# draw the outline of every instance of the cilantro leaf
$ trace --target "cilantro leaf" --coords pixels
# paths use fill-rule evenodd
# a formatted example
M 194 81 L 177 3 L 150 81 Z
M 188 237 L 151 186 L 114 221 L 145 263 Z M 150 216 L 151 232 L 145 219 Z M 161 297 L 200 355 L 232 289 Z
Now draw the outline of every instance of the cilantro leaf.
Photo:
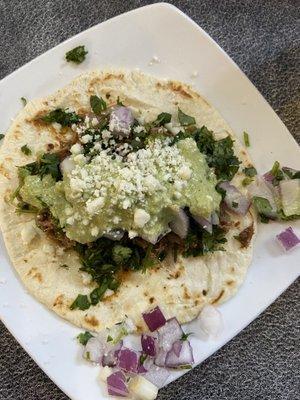
M 95 95 L 92 95 L 90 98 L 90 104 L 93 111 L 96 115 L 98 115 L 107 108 L 107 104 L 106 103 L 102 98 Z
M 90 332 L 86 331 L 87 332 L 81 333 L 77 336 L 77 338 L 80 344 L 84 345 L 85 346 L 89 340 L 90 339 L 93 337 L 94 337 Z
M 5 135 L 4 134 L 0 134 L 0 142 L 4 137 Z
M 252 200 L 254 206 L 261 218 L 261 221 L 265 223 L 269 221 L 269 217 L 270 215 L 273 211 L 273 209 L 268 199 L 262 197 L 256 196 L 254 196 Z
M 82 118 L 78 116 L 75 112 L 69 112 L 64 110 L 60 108 L 59 108 L 50 112 L 46 115 L 41 117 L 41 120 L 46 123 L 51 123 L 55 122 L 60 124 L 64 127 L 69 126 L 69 128 L 72 124 L 76 124 L 83 120 L 82 119 Z
M 42 179 L 44 175 L 50 174 L 56 181 L 61 179 L 61 172 L 59 167 L 60 161 L 59 155 L 56 153 L 45 153 L 36 161 L 20 167 L 18 169 L 19 178 L 21 181 L 28 175 L 39 175 Z
M 113 340 L 112 336 L 108 335 L 107 339 L 107 343 L 108 342 L 114 341 Z
M 245 177 L 242 181 L 242 185 L 245 186 L 247 186 L 253 182 L 253 179 L 249 177 Z
M 157 116 L 157 118 L 153 123 L 154 126 L 162 126 L 167 123 L 170 123 L 171 121 L 171 114 L 163 112 Z
M 32 154 L 32 152 L 30 148 L 29 148 L 27 144 L 26 144 L 21 147 L 21 151 L 26 155 L 27 155 L 27 156 Z
M 93 290 L 90 294 L 90 300 L 92 305 L 95 305 L 99 303 L 99 301 L 101 301 L 105 293 L 108 288 L 108 284 L 105 280 L 101 285 Z
M 257 170 L 253 167 L 245 167 L 243 170 L 243 172 L 246 176 L 251 177 L 253 177 L 257 175 Z
M 82 310 L 87 310 L 90 306 L 91 305 L 87 295 L 85 295 L 79 294 L 72 304 L 71 303 L 70 309 L 73 310 L 77 309 Z
M 243 133 L 244 142 L 246 147 L 250 147 L 250 142 L 249 135 L 245 130 Z
M 194 333 L 191 332 L 189 333 L 183 333 L 181 339 L 179 340 L 184 341 L 188 340 L 188 337 Z
M 20 99 L 22 102 L 24 107 L 25 107 L 27 103 L 27 99 L 25 97 L 21 97 Z
M 88 54 L 88 51 L 85 50 L 85 46 L 84 45 L 80 45 L 67 52 L 65 56 L 68 63 L 69 62 L 73 62 L 77 64 L 78 64 L 82 63 L 85 59 L 86 54 Z
M 196 122 L 195 118 L 188 115 L 182 112 L 182 111 L 179 107 L 178 109 L 178 117 L 179 123 L 183 126 L 195 125 L 196 123 Z
M 130 247 L 125 247 L 121 245 L 115 245 L 112 253 L 113 259 L 117 264 L 121 264 L 126 261 L 131 257 L 132 253 L 132 249 L 128 248 Z

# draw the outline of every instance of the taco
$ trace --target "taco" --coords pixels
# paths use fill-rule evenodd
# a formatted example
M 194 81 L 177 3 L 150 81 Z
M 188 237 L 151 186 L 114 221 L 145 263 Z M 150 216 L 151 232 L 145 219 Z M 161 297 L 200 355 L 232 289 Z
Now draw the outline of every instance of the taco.
M 253 167 L 245 150 L 234 137 L 233 132 L 217 111 L 190 87 L 180 82 L 158 79 L 138 72 L 118 71 L 93 71 L 80 76 L 62 89 L 44 99 L 30 101 L 18 115 L 6 135 L 0 152 L 1 228 L 9 256 L 24 285 L 33 296 L 59 315 L 78 326 L 97 331 L 123 320 L 125 315 L 131 318 L 138 330 L 147 329 L 140 315 L 158 304 L 166 316 L 175 316 L 181 324 L 195 318 L 206 304 L 220 304 L 234 295 L 244 280 L 251 259 L 256 228 L 256 219 L 246 195 L 245 172 Z

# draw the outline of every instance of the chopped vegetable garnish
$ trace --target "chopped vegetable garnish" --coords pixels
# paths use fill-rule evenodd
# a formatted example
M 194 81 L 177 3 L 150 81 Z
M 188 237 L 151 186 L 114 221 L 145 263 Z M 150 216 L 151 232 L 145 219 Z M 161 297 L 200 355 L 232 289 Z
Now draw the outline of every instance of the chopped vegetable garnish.
M 162 126 L 167 123 L 170 123 L 171 119 L 171 114 L 163 112 L 164 113 L 159 114 L 157 118 L 153 123 L 154 126 Z
M 85 346 L 89 340 L 90 339 L 94 336 L 89 332 L 87 331 L 83 333 L 80 333 L 77 337 L 78 340 L 80 344 L 84 345 Z
M 79 294 L 72 304 L 71 303 L 70 309 L 72 310 L 76 309 L 85 310 L 89 308 L 90 307 L 90 303 L 87 295 L 85 295 Z
M 255 207 L 259 215 L 260 215 L 261 221 L 265 223 L 269 221 L 273 214 L 273 209 L 268 199 L 262 197 L 256 196 L 254 196 L 252 200 Z
M 90 104 L 93 111 L 96 115 L 98 115 L 107 108 L 107 104 L 106 103 L 102 98 L 95 95 L 94 95 L 90 97 Z
M 21 101 L 22 101 L 24 107 L 25 107 L 27 103 L 27 99 L 25 97 L 21 97 Z
M 88 51 L 85 50 L 85 46 L 83 45 L 79 46 L 78 46 L 71 50 L 66 53 L 66 58 L 67 62 L 73 62 L 77 64 L 79 64 L 83 62 L 85 59 L 87 53 L 88 55 Z
M 31 155 L 32 153 L 31 149 L 29 148 L 27 144 L 26 144 L 21 147 L 21 151 L 26 155 Z
M 5 135 L 4 134 L 0 134 L 0 142 L 4 137 Z
M 196 123 L 196 122 L 195 118 L 185 114 L 186 113 L 183 113 L 181 109 L 178 108 L 178 118 L 179 122 L 182 126 L 186 126 L 195 125 Z M 168 122 L 170 122 L 169 120 Z
M 164 325 L 166 322 L 166 320 L 162 312 L 158 306 L 155 307 L 155 308 L 146 313 L 144 313 L 142 314 L 143 318 L 147 325 L 151 332 L 152 331 L 153 331 Z
M 243 186 L 247 186 L 251 184 L 253 181 L 253 179 L 249 177 L 247 177 L 242 180 L 242 184 Z
M 244 174 L 249 177 L 255 177 L 253 176 L 257 175 L 257 170 L 253 167 L 247 167 L 243 169 Z
M 244 142 L 246 147 L 250 147 L 250 142 L 249 135 L 245 130 L 243 133 Z
M 72 124 L 76 124 L 82 120 L 75 112 L 69 112 L 59 108 L 52 111 L 48 114 L 40 118 L 43 122 L 47 123 L 51 123 L 55 122 L 60 124 L 65 127 L 66 126 L 71 126 Z
M 287 251 L 293 248 L 299 244 L 300 242 L 300 240 L 295 233 L 292 228 L 293 227 L 290 227 L 288 228 L 276 236 L 279 241 L 282 245 Z

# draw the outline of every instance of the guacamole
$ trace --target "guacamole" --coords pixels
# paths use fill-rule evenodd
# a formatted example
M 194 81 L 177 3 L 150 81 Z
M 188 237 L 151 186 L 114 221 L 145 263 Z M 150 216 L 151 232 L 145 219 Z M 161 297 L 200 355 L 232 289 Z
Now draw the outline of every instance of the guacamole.
M 73 146 L 69 160 L 70 167 L 63 173 L 62 180 L 56 181 L 49 175 L 42 176 L 34 175 L 26 176 L 20 189 L 20 195 L 25 202 L 39 209 L 48 208 L 65 232 L 67 237 L 80 243 L 88 243 L 112 232 L 127 231 L 131 238 L 138 236 L 154 244 L 160 237 L 170 231 L 169 224 L 180 208 L 188 207 L 191 213 L 198 216 L 207 217 L 219 208 L 221 197 L 215 189 L 217 181 L 214 174 L 207 164 L 204 156 L 198 149 L 196 142 L 190 137 L 171 145 L 170 138 L 156 138 L 139 150 L 126 153 L 126 158 L 102 150 L 90 159 L 85 156 L 82 147 Z

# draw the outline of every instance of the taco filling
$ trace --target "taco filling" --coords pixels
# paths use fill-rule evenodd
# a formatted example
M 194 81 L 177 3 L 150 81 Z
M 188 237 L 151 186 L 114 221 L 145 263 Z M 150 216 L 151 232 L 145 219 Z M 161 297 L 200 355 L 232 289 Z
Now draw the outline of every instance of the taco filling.
M 226 191 L 219 182 L 231 180 L 237 171 L 240 163 L 233 151 L 233 141 L 229 136 L 215 141 L 213 133 L 204 126 L 198 127 L 193 116 L 186 115 L 179 107 L 176 117 L 164 112 L 159 114 L 155 120 L 147 123 L 135 116 L 133 110 L 119 102 L 110 106 L 100 97 L 90 96 L 90 113 L 84 115 L 61 109 L 56 109 L 45 115 L 38 117 L 41 124 L 60 124 L 72 132 L 72 139 L 61 151 L 44 153 L 34 162 L 18 168 L 19 186 L 15 194 L 19 212 L 35 212 L 37 226 L 65 247 L 75 249 L 81 256 L 82 270 L 89 273 L 98 285 L 89 296 L 76 298 L 71 307 L 83 309 L 96 304 L 101 300 L 107 289 L 116 290 L 122 282 L 122 270 L 144 270 L 164 260 L 170 253 L 175 260 L 179 256 L 197 256 L 220 250 L 225 242 L 226 222 L 222 222 L 221 201 Z M 246 214 L 250 203 L 238 190 L 228 207 L 240 215 Z

